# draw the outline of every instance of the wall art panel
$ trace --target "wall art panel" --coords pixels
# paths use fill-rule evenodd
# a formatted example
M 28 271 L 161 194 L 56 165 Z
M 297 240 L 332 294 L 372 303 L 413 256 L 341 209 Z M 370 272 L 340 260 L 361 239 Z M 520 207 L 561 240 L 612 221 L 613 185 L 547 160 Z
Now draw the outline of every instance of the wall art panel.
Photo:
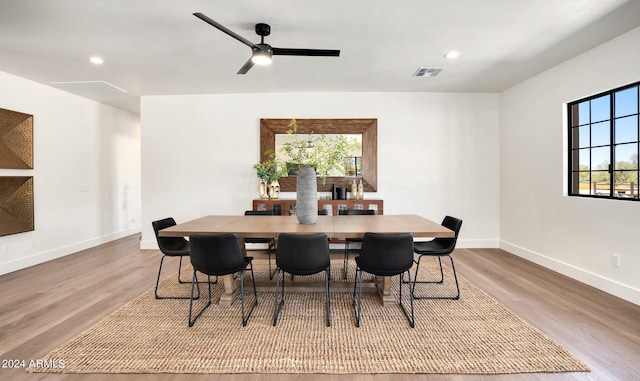
M 0 236 L 25 232 L 34 230 L 34 204 L 33 177 L 29 176 L 0 176 Z
M 0 108 L 0 168 L 21 169 L 33 169 L 33 115 L 26 114 L 18 112 Z

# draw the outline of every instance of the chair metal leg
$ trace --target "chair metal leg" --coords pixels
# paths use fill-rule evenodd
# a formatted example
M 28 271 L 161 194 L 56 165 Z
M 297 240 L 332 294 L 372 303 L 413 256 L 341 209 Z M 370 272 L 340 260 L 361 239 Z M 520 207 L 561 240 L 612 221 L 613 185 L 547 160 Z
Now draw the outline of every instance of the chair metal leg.
M 435 284 L 444 284 L 444 276 L 442 267 L 441 256 L 438 256 L 439 264 L 440 264 L 441 280 L 439 281 L 417 281 L 418 271 L 419 267 L 419 263 L 421 256 L 418 261 L 418 265 L 414 276 L 412 292 L 413 296 L 413 299 L 417 300 L 430 299 L 445 299 L 458 300 L 460 296 L 459 284 L 457 279 L 457 275 L 453 259 L 451 255 L 446 255 L 449 257 L 451 264 L 455 282 L 457 292 L 455 296 L 417 296 L 415 293 L 416 284 L 428 283 Z
M 182 259 L 184 257 L 180 256 L 179 262 L 178 277 L 178 283 L 183 284 L 190 283 L 190 281 L 189 280 L 183 281 L 182 282 L 181 277 Z
M 441 255 L 437 257 L 439 262 L 440 273 L 441 277 L 440 280 L 434 281 L 417 281 L 420 262 L 423 256 L 429 256 L 427 255 L 420 255 L 419 253 L 419 256 L 418 261 L 413 260 L 415 261 L 413 262 L 417 264 L 416 269 L 414 275 L 414 279 L 413 283 L 416 284 L 416 283 L 421 284 L 439 284 L 443 283 L 444 279 L 443 270 L 441 259 Z M 403 280 L 404 283 L 408 282 Z
M 161 260 L 158 273 L 157 278 L 155 289 L 155 297 L 156 299 L 160 299 L 159 295 L 158 294 L 158 288 L 163 261 L 165 257 L 164 254 L 161 259 Z
M 277 271 L 277 267 L 272 273 L 271 256 L 272 252 L 275 251 L 275 243 L 269 243 L 268 251 L 269 273 L 269 279 L 272 280 L 274 275 Z
M 356 327 L 360 327 L 361 310 L 362 300 L 362 269 L 361 271 L 357 265 L 355 274 L 354 285 L 354 293 L 353 297 L 354 301 L 353 301 L 355 316 L 355 323 Z M 359 284 L 358 291 L 357 304 L 355 299 L 356 289 L 356 284 Z
M 215 279 L 216 280 L 212 282 L 208 281 L 199 281 L 196 283 L 203 284 L 209 283 L 214 284 L 218 284 L 218 278 L 216 275 Z M 211 277 L 207 278 L 210 279 L 210 278 Z
M 402 292 L 403 284 L 405 284 L 404 279 L 404 271 L 400 276 L 400 287 L 399 294 L 400 292 L 399 298 L 401 307 L 410 324 L 411 328 L 415 328 L 414 300 L 411 280 L 411 276 L 410 269 L 406 271 L 408 278 L 408 282 L 406 282 L 409 289 L 409 294 L 411 313 L 410 317 L 409 314 L 403 302 Z
M 158 293 L 158 288 L 164 259 L 168 256 L 163 254 L 161 261 L 158 273 L 154 294 L 156 299 L 190 299 L 190 297 L 183 297 L 161 296 Z M 181 281 L 182 256 L 180 256 L 179 268 L 178 273 L 178 284 L 186 284 L 191 282 L 189 281 Z M 199 286 L 198 289 L 198 294 L 194 299 L 199 299 Z M 214 284 L 218 284 L 218 277 L 216 277 Z M 200 283 L 204 284 L 209 282 L 203 282 L 199 281 L 196 283 Z
M 189 309 L 188 327 L 192 327 L 196 321 L 208 307 L 212 304 L 211 293 L 211 287 L 210 276 L 208 276 L 209 281 L 208 284 L 209 299 L 208 302 L 196 316 L 192 321 L 193 304 L 193 300 L 196 300 L 193 297 L 194 287 L 198 284 L 197 279 L 196 271 L 194 270 L 192 281 L 191 294 Z M 199 290 L 199 284 L 198 287 Z
M 331 315 L 330 310 L 331 312 L 330 305 L 331 307 L 330 296 L 329 282 L 330 278 L 330 266 L 325 272 L 326 293 L 326 299 L 327 319 L 327 327 L 331 327 Z
M 349 246 L 349 242 L 347 239 L 345 242 L 344 258 L 343 263 L 344 272 L 343 277 L 346 280 L 348 276 L 347 272 L 348 270 L 348 256 Z
M 189 299 L 192 297 L 165 296 L 161 296 L 158 294 L 158 290 L 164 258 L 168 256 L 164 255 L 163 255 L 161 259 L 161 260 L 158 273 L 154 292 L 156 300 L 157 299 Z M 184 282 L 180 282 L 180 271 L 179 269 L 178 276 L 179 283 L 186 283 Z M 198 294 L 196 298 L 194 299 L 199 299 L 200 294 L 198 290 Z M 182 262 L 182 257 L 180 257 L 180 262 L 181 260 Z M 181 267 L 181 262 L 180 263 L 180 269 Z
M 245 309 L 244 286 L 244 275 L 246 268 L 241 271 L 241 283 L 240 281 L 241 289 L 241 301 L 242 323 L 243 327 L 247 325 L 249 319 L 256 306 L 258 303 L 256 286 L 255 285 L 255 280 L 253 274 L 253 270 L 252 263 L 249 263 L 251 274 L 254 292 L 254 302 L 251 308 L 245 317 Z
M 451 261 L 452 268 L 454 276 L 455 283 L 456 285 L 457 293 L 455 297 L 453 297 L 454 300 L 458 300 L 460 296 L 460 292 L 459 285 L 457 278 L 457 272 L 456 272 L 454 263 L 453 259 L 449 254 L 449 257 Z
M 357 277 L 358 269 L 356 266 L 356 271 L 354 277 L 354 284 L 352 296 L 352 304 L 354 307 L 355 309 L 356 303 L 356 295 L 357 281 Z
M 279 314 L 285 302 L 284 287 L 285 275 L 283 271 L 277 268 L 276 273 L 276 290 L 274 300 L 273 326 L 276 326 Z M 278 302 L 278 298 L 280 289 L 280 282 L 282 282 L 282 285 L 280 302 Z
M 212 282 L 208 281 L 197 281 L 197 283 L 202 284 L 210 283 L 213 284 L 218 284 L 218 278 L 216 275 L 215 279 L 216 280 Z M 210 277 L 207 278 L 210 279 Z
M 439 280 L 433 281 L 418 281 L 418 283 L 432 283 L 440 284 L 444 282 L 444 277 L 441 256 L 438 256 L 440 274 L 441 276 Z M 419 267 L 419 265 L 420 259 L 424 256 L 422 255 L 421 254 L 418 260 L 418 265 L 416 268 L 416 270 L 414 282 L 414 284 L 417 279 L 417 271 Z
M 411 275 L 409 270 L 407 270 L 408 281 L 404 283 L 404 273 L 400 274 L 400 293 L 399 298 L 401 307 L 412 328 L 415 328 L 415 316 L 413 292 L 412 288 Z M 352 303 L 354 308 L 355 318 L 355 323 L 356 327 L 360 327 L 360 323 L 362 311 L 362 275 L 363 271 L 357 266 L 354 281 L 354 289 L 352 297 Z M 410 307 L 410 314 L 403 301 L 402 290 L 402 284 L 407 284 L 409 289 Z M 357 292 L 357 299 L 356 296 L 356 290 Z
M 281 312 L 285 303 L 285 272 L 278 267 L 276 275 L 276 283 L 274 301 L 273 326 L 276 326 Z M 327 327 L 331 327 L 331 312 L 330 289 L 329 282 L 331 278 L 330 266 L 325 269 L 325 296 L 326 300 L 327 322 Z M 293 282 L 293 274 L 291 274 L 292 280 Z

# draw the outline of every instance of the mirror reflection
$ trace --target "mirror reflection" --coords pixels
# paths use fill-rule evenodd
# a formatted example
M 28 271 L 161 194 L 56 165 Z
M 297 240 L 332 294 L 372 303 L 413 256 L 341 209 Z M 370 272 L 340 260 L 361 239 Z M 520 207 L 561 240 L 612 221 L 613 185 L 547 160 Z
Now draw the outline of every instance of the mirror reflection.
M 365 192 L 377 192 L 377 119 L 304 119 L 296 118 L 298 126 L 298 134 L 331 135 L 354 135 L 360 143 L 360 152 L 354 153 L 353 166 L 345 170 L 345 174 L 359 172 L 358 176 L 326 176 L 326 182 L 318 180 L 318 192 L 330 192 L 333 186 L 351 186 L 353 179 L 357 177 L 362 180 Z M 291 118 L 287 119 L 260 119 L 260 161 L 269 160 L 267 153 L 270 150 L 277 153 L 276 142 L 276 136 L 286 136 L 290 128 Z M 296 192 L 296 176 L 284 176 L 279 179 L 281 192 Z
M 362 145 L 362 134 L 323 134 L 328 139 L 333 139 L 342 136 L 354 143 L 354 147 L 349 153 L 348 157 L 346 158 L 344 168 L 340 170 L 333 169 L 327 173 L 327 176 L 343 177 L 344 176 L 362 176 L 362 158 L 363 154 Z M 289 176 L 294 176 L 297 171 L 297 165 L 289 160 L 288 155 L 281 150 L 283 144 L 296 142 L 296 136 L 289 134 L 275 134 L 275 151 L 277 161 L 287 163 L 287 172 Z M 301 149 L 309 148 L 313 148 L 313 135 L 309 134 L 298 134 L 297 139 L 301 144 Z

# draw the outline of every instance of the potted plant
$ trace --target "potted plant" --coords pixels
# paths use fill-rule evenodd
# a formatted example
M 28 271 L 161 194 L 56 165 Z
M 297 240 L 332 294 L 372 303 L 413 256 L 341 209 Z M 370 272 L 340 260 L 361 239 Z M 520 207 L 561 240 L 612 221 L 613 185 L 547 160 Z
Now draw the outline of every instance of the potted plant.
M 278 165 L 275 158 L 275 153 L 271 150 L 264 152 L 268 159 L 264 161 L 257 163 L 253 166 L 260 181 L 259 192 L 260 190 L 260 197 L 264 199 L 278 199 L 280 191 L 278 180 L 284 173 L 278 169 Z
M 347 157 L 352 150 L 356 149 L 357 144 L 343 135 L 329 138 L 325 135 L 317 135 L 311 134 L 299 135 L 296 119 L 292 119 L 289 125 L 290 129 L 287 133 L 292 138 L 280 146 L 278 153 L 282 154 L 281 163 L 276 167 L 285 168 L 297 168 L 297 199 L 296 214 L 299 222 L 303 224 L 313 224 L 317 219 L 317 177 L 321 178 L 324 185 L 327 176 L 331 170 L 344 171 Z

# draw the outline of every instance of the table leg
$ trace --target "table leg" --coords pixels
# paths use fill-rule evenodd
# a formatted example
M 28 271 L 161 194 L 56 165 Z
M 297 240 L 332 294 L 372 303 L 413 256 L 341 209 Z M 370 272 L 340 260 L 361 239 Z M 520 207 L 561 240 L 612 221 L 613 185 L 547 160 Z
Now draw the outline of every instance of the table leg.
M 220 297 L 219 301 L 219 305 L 224 306 L 230 306 L 233 300 L 233 298 L 237 290 L 236 284 L 236 280 L 234 279 L 233 274 L 222 276 L 224 290 Z
M 376 276 L 375 280 L 377 289 L 382 303 L 385 307 L 397 304 L 396 303 L 395 299 L 391 293 L 391 277 Z
M 235 294 L 238 288 L 236 280 L 234 278 L 233 274 L 229 275 L 222 276 L 224 290 L 220 297 L 219 301 L 219 305 L 224 306 L 230 306 L 232 303 Z M 244 238 L 240 237 L 239 240 L 240 246 L 244 257 L 247 254 L 245 245 Z
M 234 296 L 238 290 L 238 282 L 233 278 L 233 274 L 222 276 L 222 284 L 224 288 L 218 302 L 222 306 L 230 306 Z M 247 252 L 244 243 L 244 238 L 237 238 L 240 242 L 240 248 L 242 248 L 242 255 L 247 256 Z

